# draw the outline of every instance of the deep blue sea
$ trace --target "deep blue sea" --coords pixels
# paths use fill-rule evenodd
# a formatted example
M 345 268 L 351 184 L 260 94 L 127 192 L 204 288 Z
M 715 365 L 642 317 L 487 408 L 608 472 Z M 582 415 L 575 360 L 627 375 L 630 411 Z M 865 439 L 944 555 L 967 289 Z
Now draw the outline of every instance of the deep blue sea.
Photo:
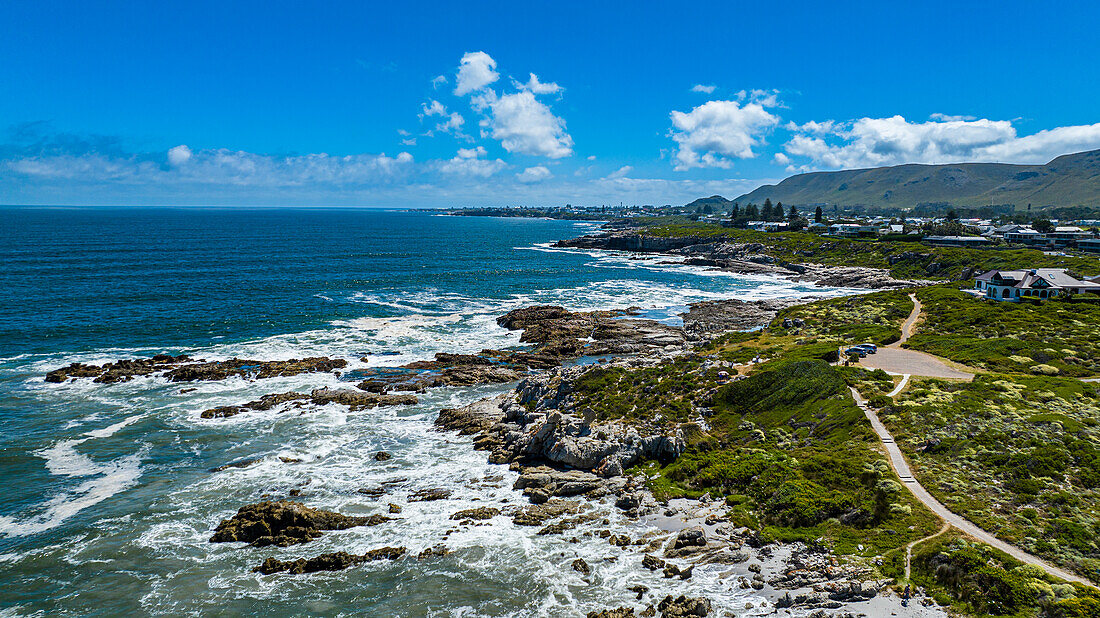
M 169 352 L 209 359 L 243 357 L 270 360 L 323 355 L 346 358 L 350 369 L 394 366 L 440 353 L 519 347 L 518 334 L 497 327 L 495 317 L 528 304 L 559 304 L 575 310 L 641 307 L 652 317 L 673 322 L 691 301 L 734 297 L 743 299 L 842 293 L 774 278 L 737 276 L 616 253 L 552 249 L 550 242 L 597 230 L 597 223 L 441 216 L 430 213 L 335 209 L 118 209 L 0 208 L 0 422 L 0 615 L 211 615 L 572 616 L 633 601 L 627 586 L 637 583 L 679 594 L 702 591 L 737 608 L 752 597 L 703 567 L 690 582 L 664 580 L 612 555 L 605 540 L 590 536 L 578 543 L 513 525 L 507 516 L 453 533 L 449 514 L 471 506 L 524 504 L 507 468 L 488 464 L 467 439 L 432 430 L 437 410 L 497 393 L 509 386 L 436 389 L 417 405 L 352 413 L 337 404 L 290 412 L 277 409 L 218 420 L 199 419 L 202 409 L 251 401 L 266 393 L 349 385 L 331 374 L 179 385 L 151 376 L 113 385 L 43 382 L 45 372 L 75 361 L 95 363 Z M 390 501 L 404 506 L 399 522 L 335 532 L 298 547 L 256 549 L 207 542 L 215 525 L 246 504 L 297 490 L 306 504 L 353 514 L 385 513 Z M 307 576 L 262 576 L 249 571 L 267 557 L 300 557 L 341 550 L 357 553 L 385 545 L 404 545 L 414 557 Z M 450 500 L 405 503 L 408 492 L 439 486 L 455 490 Z M 415 554 L 442 542 L 453 552 L 442 558 L 417 562 Z M 596 567 L 587 581 L 569 567 L 579 555 Z M 609 508 L 610 528 L 644 534 Z M 392 490 L 379 500 L 357 491 L 384 483 Z M 255 458 L 257 464 L 211 473 L 224 463 Z M 380 449 L 395 455 L 384 463 L 370 457 Z

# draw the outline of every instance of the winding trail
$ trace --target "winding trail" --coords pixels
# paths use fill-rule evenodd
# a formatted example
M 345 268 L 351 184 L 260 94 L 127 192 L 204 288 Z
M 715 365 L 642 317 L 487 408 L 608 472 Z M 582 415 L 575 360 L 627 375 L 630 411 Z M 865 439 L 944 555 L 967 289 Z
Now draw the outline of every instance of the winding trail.
M 1037 566 L 1056 577 L 1090 586 L 1095 586 L 1092 582 L 1066 571 L 997 538 L 963 517 L 952 512 L 929 493 L 913 476 L 906 459 L 892 436 L 872 408 L 868 406 L 856 389 L 852 386 L 851 393 L 856 403 L 863 411 L 879 438 L 888 456 L 892 468 L 903 483 L 916 498 L 944 521 L 944 527 L 936 534 L 911 542 L 907 547 L 905 575 L 909 580 L 912 548 L 916 545 L 946 532 L 951 526 L 976 539 L 1010 555 L 1023 563 Z M 909 338 L 922 310 L 921 305 L 913 294 L 914 310 L 902 325 L 902 335 L 898 342 L 887 347 L 895 350 Z M 898 394 L 908 383 L 911 374 L 905 373 L 900 383 L 887 395 L 892 397 Z

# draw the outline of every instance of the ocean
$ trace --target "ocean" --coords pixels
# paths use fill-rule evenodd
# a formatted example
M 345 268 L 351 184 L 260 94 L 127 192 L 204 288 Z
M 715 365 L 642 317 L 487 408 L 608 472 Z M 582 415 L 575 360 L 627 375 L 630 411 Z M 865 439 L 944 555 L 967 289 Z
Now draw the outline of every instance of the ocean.
M 436 412 L 505 391 L 509 385 L 437 389 L 420 397 L 420 404 L 355 412 L 335 404 L 288 412 L 254 412 L 227 419 L 200 419 L 201 410 L 254 400 L 264 394 L 352 384 L 350 375 L 310 374 L 281 378 L 172 384 L 156 376 L 115 384 L 45 383 L 45 372 L 72 362 L 96 363 L 168 352 L 212 360 L 236 357 L 269 360 L 322 356 L 345 358 L 348 373 L 369 367 L 391 367 L 445 353 L 521 347 L 517 334 L 498 327 L 494 319 L 508 310 L 531 304 L 559 304 L 575 311 L 639 306 L 646 316 L 675 324 L 690 302 L 724 298 L 756 299 L 845 293 L 767 276 L 740 276 L 618 253 L 554 249 L 551 242 L 595 231 L 599 224 L 556 220 L 440 216 L 434 213 L 338 209 L 123 209 L 4 208 L 0 210 L 0 479 L 7 497 L 0 504 L 0 615 L 185 615 L 570 616 L 635 602 L 627 587 L 640 582 L 657 593 L 705 594 L 724 607 L 743 608 L 754 594 L 720 578 L 721 569 L 700 567 L 689 582 L 664 580 L 594 535 L 573 543 L 559 535 L 541 536 L 501 515 L 479 526 L 460 527 L 448 517 L 463 508 L 525 504 L 508 467 L 490 465 L 469 439 L 433 430 Z M 302 546 L 259 549 L 207 542 L 219 520 L 264 497 L 283 498 L 293 489 L 305 504 L 352 514 L 385 513 L 390 501 L 404 507 L 396 522 L 335 532 Z M 266 557 L 308 557 L 331 551 L 361 552 L 386 545 L 407 547 L 411 556 L 330 573 L 264 576 L 250 571 Z M 638 537 L 647 531 L 607 506 L 608 528 Z M 410 491 L 449 488 L 450 500 L 406 503 Z M 452 553 L 418 562 L 416 553 L 442 542 Z M 578 556 L 594 566 L 587 579 L 569 567 Z M 258 464 L 212 472 L 221 465 L 258 458 Z M 358 491 L 384 485 L 391 490 L 379 499 Z M 372 459 L 379 449 L 394 455 L 388 462 Z

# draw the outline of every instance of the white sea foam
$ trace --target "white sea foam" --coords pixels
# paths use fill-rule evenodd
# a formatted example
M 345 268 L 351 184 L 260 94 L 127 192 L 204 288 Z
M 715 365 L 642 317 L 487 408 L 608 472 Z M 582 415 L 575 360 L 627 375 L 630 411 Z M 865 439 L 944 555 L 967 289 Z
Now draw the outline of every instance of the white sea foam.
M 35 451 L 51 474 L 78 483 L 17 517 L 0 518 L 0 536 L 25 536 L 55 528 L 67 519 L 139 483 L 150 446 L 107 462 L 95 461 L 89 447 L 147 416 L 167 425 L 170 434 L 199 438 L 172 447 L 214 464 L 261 458 L 250 466 L 188 475 L 186 481 L 171 483 L 150 509 L 124 521 L 96 520 L 95 527 L 108 533 L 74 540 L 74 563 L 111 559 L 120 552 L 152 557 L 162 567 L 143 574 L 142 610 L 152 614 L 232 613 L 226 603 L 281 603 L 333 614 L 333 598 L 365 600 L 361 587 L 378 581 L 386 585 L 380 603 L 393 591 L 424 596 L 418 602 L 440 616 L 567 616 L 636 602 L 626 587 L 643 583 L 657 599 L 665 594 L 703 595 L 741 615 L 767 614 L 755 592 L 737 589 L 722 566 L 702 565 L 686 583 L 640 568 L 641 551 L 615 549 L 599 536 L 584 536 L 596 523 L 565 535 L 536 535 L 538 528 L 516 526 L 506 513 L 480 525 L 461 527 L 449 517 L 455 511 L 482 506 L 517 508 L 528 503 L 512 486 L 518 475 L 473 449 L 470 438 L 436 431 L 433 422 L 439 408 L 460 406 L 508 386 L 438 389 L 420 396 L 420 404 L 355 412 L 338 405 L 296 407 L 288 405 L 223 419 L 201 420 L 201 410 L 253 400 L 267 393 L 307 390 L 323 386 L 349 386 L 334 374 L 305 374 L 261 380 L 234 379 L 176 385 L 153 375 L 108 385 L 82 380 L 60 384 L 45 384 L 41 373 L 70 362 L 99 363 L 151 353 L 148 349 L 118 349 L 78 354 L 19 358 L 27 394 L 53 404 L 73 402 L 100 410 L 67 427 L 75 431 L 118 416 L 108 410 L 144 411 Z M 558 304 L 577 311 L 642 306 L 648 316 L 671 321 L 692 302 L 734 297 L 748 299 L 845 293 L 769 276 L 734 275 L 681 264 L 666 265 L 593 250 L 583 254 L 610 275 L 608 279 L 487 299 L 433 289 L 399 295 L 393 290 L 363 291 L 343 300 L 370 305 L 395 316 L 338 319 L 323 328 L 173 351 L 211 360 L 231 358 L 284 359 L 323 355 L 347 359 L 345 372 L 430 358 L 437 352 L 466 352 L 519 346 L 519 333 L 500 328 L 494 320 L 509 310 L 532 304 Z M 254 550 L 208 542 L 215 523 L 263 496 L 285 497 L 295 488 L 307 504 L 351 514 L 386 513 L 389 501 L 404 507 L 396 522 L 327 533 L 304 548 Z M 395 562 L 371 563 L 343 572 L 279 578 L 252 573 L 251 568 L 269 556 L 289 558 L 335 551 L 361 552 L 385 545 L 405 545 L 412 556 Z M 654 530 L 605 505 L 598 507 L 609 521 L 597 527 L 636 538 Z M 448 500 L 410 503 L 409 493 L 431 487 L 452 490 Z M 442 541 L 453 553 L 420 563 L 414 555 Z M 503 586 L 524 590 L 524 595 L 478 595 L 478 589 Z M 578 556 L 593 566 L 587 581 L 569 567 Z M 357 491 L 392 482 L 386 495 L 376 500 Z M 631 277 L 639 270 L 678 276 Z M 394 457 L 379 463 L 372 456 L 383 449 Z M 448 583 L 447 594 L 431 588 L 439 582 Z M 757 609 L 742 610 L 750 599 Z

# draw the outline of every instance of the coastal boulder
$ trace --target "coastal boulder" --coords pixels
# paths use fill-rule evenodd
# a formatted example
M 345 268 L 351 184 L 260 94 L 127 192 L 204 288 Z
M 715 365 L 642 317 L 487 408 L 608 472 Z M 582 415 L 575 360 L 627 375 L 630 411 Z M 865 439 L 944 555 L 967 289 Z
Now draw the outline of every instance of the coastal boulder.
M 323 571 L 335 571 L 342 570 L 354 565 L 370 561 L 386 559 L 393 560 L 398 558 L 406 552 L 406 547 L 384 547 L 379 549 L 371 550 L 362 555 L 356 555 L 343 552 L 326 553 L 309 559 L 300 558 L 292 561 L 281 561 L 274 558 L 269 558 L 261 565 L 253 569 L 255 573 L 270 574 L 284 572 L 291 574 L 302 574 Z
M 266 501 L 241 507 L 236 515 L 219 523 L 210 542 L 244 542 L 256 547 L 275 545 L 281 547 L 308 542 L 322 535 L 324 530 L 341 530 L 370 523 L 370 518 L 351 516 L 309 507 L 297 502 L 282 500 L 278 501 Z

